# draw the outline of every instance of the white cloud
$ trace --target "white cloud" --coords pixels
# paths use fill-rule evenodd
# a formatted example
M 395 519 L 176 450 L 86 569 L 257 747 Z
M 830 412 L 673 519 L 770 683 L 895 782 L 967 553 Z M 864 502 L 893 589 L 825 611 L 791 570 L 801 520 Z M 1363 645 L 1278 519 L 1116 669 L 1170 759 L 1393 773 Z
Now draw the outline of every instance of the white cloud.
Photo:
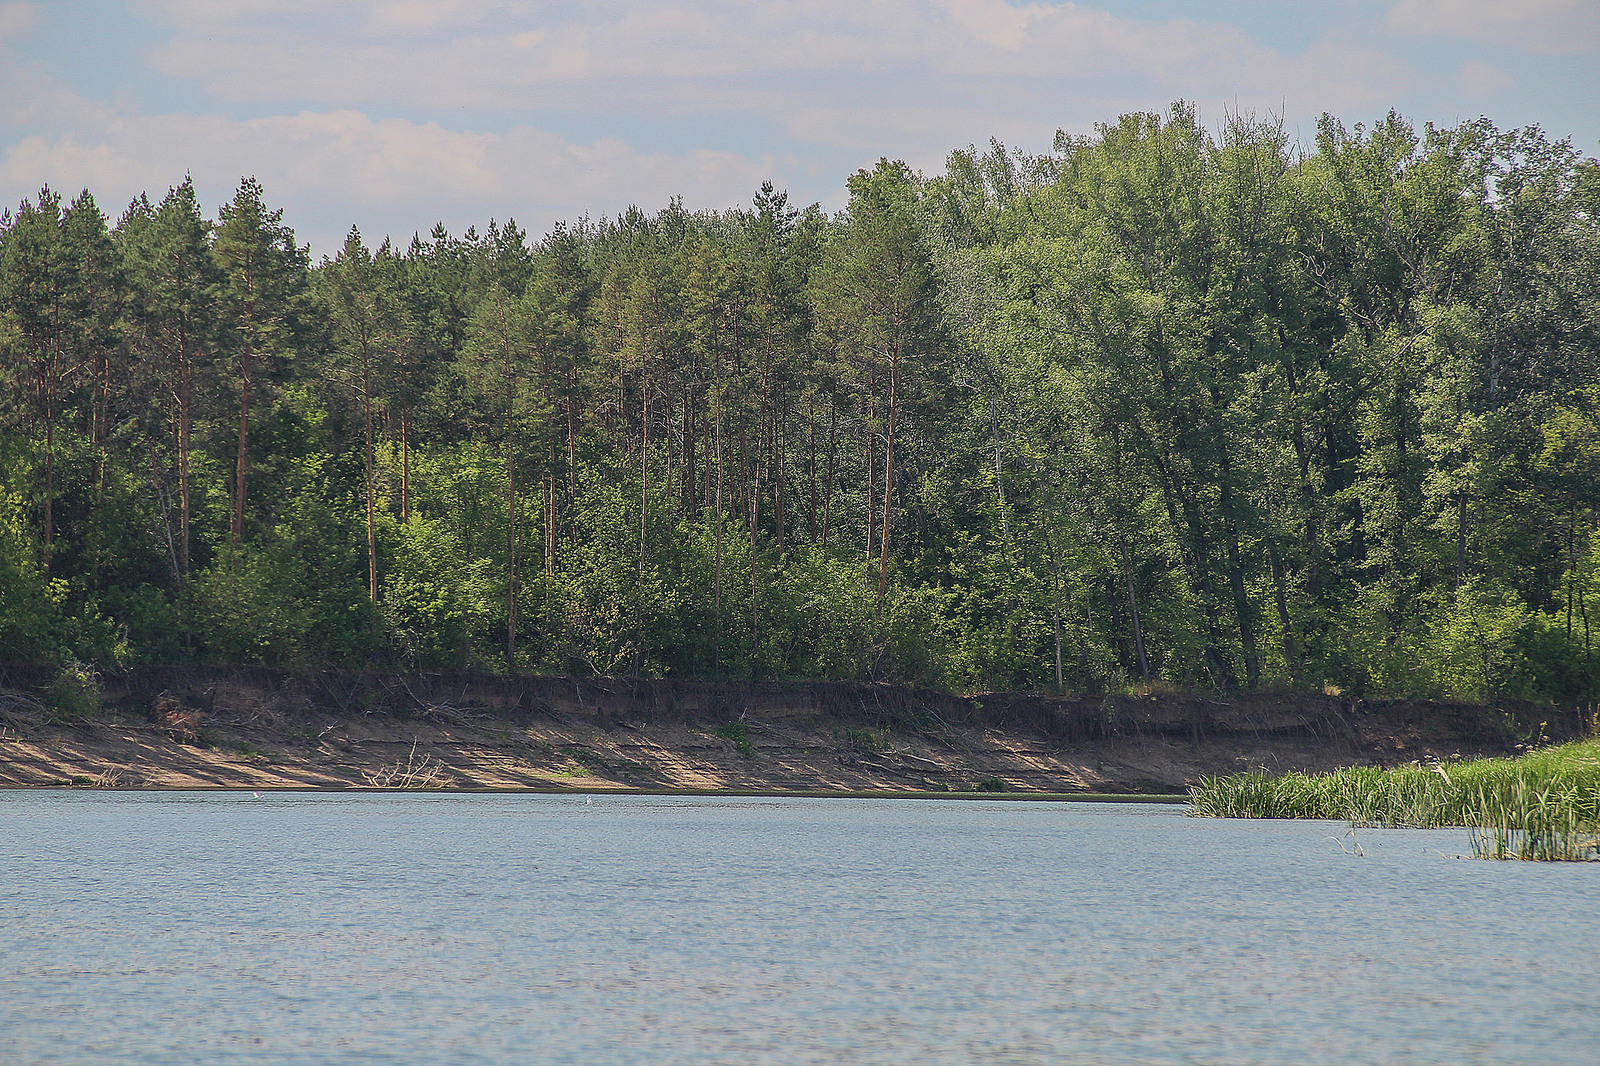
M 478 0 L 379 0 L 365 5 L 367 23 L 374 31 L 404 34 L 426 33 L 448 25 L 462 25 L 482 17 L 491 6 Z
M 1342 37 L 1334 37 L 1321 42 L 1293 60 L 1284 62 L 1273 79 L 1255 79 L 1254 91 L 1259 94 L 1268 94 L 1274 85 L 1290 100 L 1292 109 L 1319 113 L 1325 111 L 1337 113 L 1391 108 L 1402 93 L 1414 87 L 1418 75 L 1403 63 L 1383 52 Z
M 1387 12 L 1384 23 L 1391 30 L 1402 33 L 1446 35 L 1495 44 L 1513 44 L 1536 52 L 1569 53 L 1593 51 L 1600 45 L 1600 5 L 1593 0 L 1402 0 Z
M 923 147 L 923 153 L 907 159 L 912 165 L 929 171 L 939 168 L 949 150 L 964 143 L 982 143 L 992 136 L 1012 144 L 1049 145 L 1059 124 L 1043 118 L 1007 117 L 991 109 L 955 106 L 927 106 L 839 108 L 818 106 L 797 109 L 786 117 L 786 129 L 801 140 L 861 151 L 864 164 L 881 153 L 882 146 L 897 141 Z
M 202 32 L 213 32 L 261 20 L 295 18 L 311 14 L 328 5 L 318 0 L 129 0 L 129 6 L 146 15 L 164 17 L 172 23 Z
M 408 195 L 473 195 L 495 190 L 496 181 L 485 165 L 488 143 L 482 135 L 452 133 L 434 124 L 415 124 L 401 120 L 373 121 L 357 112 L 339 111 L 237 121 L 219 116 L 165 115 L 112 120 L 102 130 L 53 137 L 32 135 L 11 146 L 0 163 L 0 180 L 8 185 L 50 183 L 124 188 L 131 193 L 165 186 L 187 170 L 210 179 L 268 172 L 281 191 L 360 189 L 366 199 L 389 204 Z
M 333 15 L 337 21 L 375 33 L 402 35 L 425 33 L 446 26 L 464 27 L 482 21 L 505 4 L 487 0 L 347 0 L 332 6 L 325 0 L 132 0 L 133 5 L 146 13 L 158 15 L 172 24 L 206 33 L 225 32 L 243 27 L 267 25 L 275 21 Z
M 1233 27 L 1204 25 L 1181 19 L 1158 23 L 1121 18 L 1104 11 L 1067 4 L 1014 6 L 1001 0 L 948 0 L 943 18 L 932 18 L 921 30 L 930 62 L 938 69 L 993 77 L 1032 76 L 1082 76 L 1111 73 L 1137 73 L 1166 82 L 1207 83 L 1225 81 L 1262 64 L 1277 65 L 1277 56 Z
M 882 155 L 901 157 L 924 169 L 936 170 L 952 146 L 995 136 L 1039 151 L 1058 126 L 1083 128 L 1129 110 L 1160 110 L 1177 97 L 1197 101 L 1214 121 L 1225 109 L 1302 115 L 1389 107 L 1410 76 L 1404 66 L 1356 39 L 1328 39 L 1295 55 L 1264 46 L 1238 27 L 1185 20 L 1143 21 L 1072 3 L 1012 3 L 1005 0 L 663 0 L 594 0 L 566 5 L 466 0 L 432 4 L 373 0 L 294 20 L 268 18 L 266 0 L 247 0 L 244 8 L 204 2 L 203 36 L 175 17 L 174 34 L 150 59 L 163 73 L 197 81 L 224 100 L 331 111 L 380 109 L 454 125 L 461 111 L 538 124 L 549 115 L 584 116 L 648 137 L 638 126 L 654 117 L 718 124 L 725 145 L 785 134 L 804 158 L 785 160 L 790 174 L 809 183 L 796 197 L 827 196 L 816 170 L 825 157 L 829 183 Z M 641 184 L 631 195 L 646 203 L 652 191 Z M 170 0 L 188 10 L 203 0 Z
M 0 3 L 0 46 L 4 46 L 9 40 L 20 36 L 35 23 L 37 13 L 33 4 L 24 2 Z
M 234 100 L 308 99 L 340 105 L 377 101 L 432 107 L 524 111 L 546 103 L 539 90 L 580 85 L 606 99 L 650 79 L 704 79 L 830 69 L 842 65 L 868 70 L 890 58 L 883 46 L 894 29 L 883 8 L 868 4 L 815 22 L 776 4 L 745 9 L 726 3 L 701 6 L 639 4 L 584 21 L 511 12 L 486 33 L 450 22 L 450 32 L 402 42 L 352 26 L 350 35 L 324 35 L 309 41 L 298 25 L 239 26 L 219 36 L 179 36 L 155 52 L 151 59 L 162 73 L 203 80 L 215 93 Z
M 365 206 L 401 228 L 430 224 L 437 213 L 476 220 L 513 211 L 526 226 L 689 194 L 697 207 L 741 203 L 776 168 L 760 151 L 637 150 L 638 141 L 672 142 L 641 126 L 662 115 L 717 122 L 723 143 L 789 144 L 782 170 L 805 183 L 795 198 L 825 195 L 849 170 L 887 154 L 936 171 L 952 146 L 997 137 L 1038 151 L 1059 125 L 1080 130 L 1129 110 L 1159 110 L 1178 96 L 1199 102 L 1212 124 L 1227 110 L 1300 114 L 1389 105 L 1408 72 L 1358 40 L 1330 39 L 1294 55 L 1266 47 L 1237 27 L 1184 20 L 1140 21 L 1082 5 L 977 0 L 665 0 L 592 0 L 570 4 L 472 0 L 370 0 L 330 6 L 306 0 L 146 0 L 171 30 L 146 56 L 159 71 L 209 87 L 208 111 L 242 100 L 261 118 L 214 115 L 34 114 L 0 162 L 0 191 L 36 189 L 41 181 L 123 195 L 165 188 L 188 168 L 212 198 L 228 193 L 241 174 L 254 174 L 287 203 L 323 203 L 327 218 Z M 541 130 L 551 114 L 569 131 L 575 116 L 592 116 L 596 134 L 561 137 Z M 39 97 L 57 108 L 64 97 L 53 90 Z M 343 230 L 347 218 L 315 224 Z
M 258 176 L 274 199 L 293 209 L 297 205 L 324 205 L 300 233 L 319 251 L 329 251 L 352 221 L 360 221 L 365 232 L 405 237 L 442 216 L 456 226 L 515 214 L 525 227 L 544 228 L 559 218 L 615 213 L 634 201 L 652 207 L 684 193 L 690 207 L 723 207 L 745 202 L 763 179 L 772 176 L 769 162 L 721 152 L 638 153 L 616 138 L 581 145 L 526 125 L 503 133 L 462 132 L 400 119 L 373 119 L 357 111 L 342 110 L 239 120 L 216 116 L 167 115 L 115 120 L 98 130 L 57 136 L 33 135 L 12 144 L 0 160 L 0 188 L 28 195 L 45 183 L 72 192 L 87 185 L 106 207 L 126 202 L 143 190 L 155 195 L 191 172 L 210 205 L 230 194 L 242 175 Z
M 1512 85 L 1514 81 L 1509 75 L 1485 63 L 1475 61 L 1466 64 L 1462 69 L 1460 77 L 1463 90 L 1467 95 L 1477 97 L 1490 95 Z
M 1012 4 L 1002 0 L 882 0 L 876 3 L 823 0 L 680 3 L 621 2 L 579 7 L 507 3 L 495 6 L 492 19 L 444 19 L 442 5 L 368 4 L 348 35 L 326 34 L 312 42 L 299 24 L 245 21 L 212 36 L 178 36 L 153 55 L 160 71 L 201 81 L 226 99 L 315 101 L 319 106 L 402 105 L 515 112 L 558 106 L 748 107 L 751 85 L 770 86 L 786 77 L 810 79 L 793 93 L 801 107 L 836 88 L 818 77 L 891 78 L 941 93 L 943 78 L 1016 83 L 1024 79 L 1089 82 L 1110 77 L 1142 79 L 1166 95 L 1281 93 L 1303 73 L 1308 57 L 1288 57 L 1255 41 L 1239 28 L 1180 19 L 1158 22 L 1126 18 L 1077 4 Z M 420 23 L 443 32 L 401 43 L 369 30 L 378 17 L 395 18 L 415 7 Z M 456 5 L 483 15 L 484 4 Z

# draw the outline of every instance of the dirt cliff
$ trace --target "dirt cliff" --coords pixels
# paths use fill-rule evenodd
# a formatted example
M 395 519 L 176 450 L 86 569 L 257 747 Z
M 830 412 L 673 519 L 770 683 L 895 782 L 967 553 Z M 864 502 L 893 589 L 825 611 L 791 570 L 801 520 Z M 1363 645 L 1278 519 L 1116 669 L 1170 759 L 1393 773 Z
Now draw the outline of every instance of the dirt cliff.
M 98 706 L 52 707 L 51 671 L 0 665 L 0 786 L 327 788 L 360 787 L 966 791 L 982 788 L 1030 792 L 1176 793 L 1205 775 L 1252 769 L 1319 771 L 1343 766 L 1509 753 L 1521 745 L 1568 738 L 1583 727 L 1580 714 L 1512 700 L 1483 705 L 1407 700 L 1364 700 L 1317 694 L 1074 696 L 1004 693 L 961 696 L 909 686 L 847 682 L 750 682 L 291 670 L 206 666 L 142 667 L 100 677 Z

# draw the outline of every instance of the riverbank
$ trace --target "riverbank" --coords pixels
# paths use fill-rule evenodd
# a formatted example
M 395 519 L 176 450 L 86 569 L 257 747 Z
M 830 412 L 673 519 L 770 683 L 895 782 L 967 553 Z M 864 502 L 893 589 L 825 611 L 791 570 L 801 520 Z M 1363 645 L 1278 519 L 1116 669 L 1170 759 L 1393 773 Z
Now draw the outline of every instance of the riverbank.
M 1486 706 L 1415 700 L 1361 700 L 1322 694 L 1075 696 L 1004 693 L 961 696 L 908 686 L 850 682 L 734 682 L 364 671 L 293 671 L 253 667 L 151 666 L 98 677 L 86 698 L 62 699 L 53 671 L 0 666 L 0 785 L 135 788 L 387 788 L 914 793 L 966 792 L 1180 794 L 1203 780 L 1236 773 L 1306 773 L 1513 754 L 1523 747 L 1576 737 L 1583 725 L 1576 714 L 1512 700 Z

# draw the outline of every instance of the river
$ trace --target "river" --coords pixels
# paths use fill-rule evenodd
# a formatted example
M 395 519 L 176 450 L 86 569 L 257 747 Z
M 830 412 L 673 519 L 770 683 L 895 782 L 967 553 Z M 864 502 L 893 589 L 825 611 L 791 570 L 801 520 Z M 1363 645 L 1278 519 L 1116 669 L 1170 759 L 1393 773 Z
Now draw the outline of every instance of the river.
M 1600 924 L 1591 920 L 1600 868 L 1472 861 L 1466 832 L 1350 830 L 1342 824 L 1193 820 L 1179 806 L 965 800 L 731 799 L 608 795 L 0 791 L 0 1061 L 22 1063 L 288 1062 L 293 1063 L 607 1063 L 1591 1062 Z

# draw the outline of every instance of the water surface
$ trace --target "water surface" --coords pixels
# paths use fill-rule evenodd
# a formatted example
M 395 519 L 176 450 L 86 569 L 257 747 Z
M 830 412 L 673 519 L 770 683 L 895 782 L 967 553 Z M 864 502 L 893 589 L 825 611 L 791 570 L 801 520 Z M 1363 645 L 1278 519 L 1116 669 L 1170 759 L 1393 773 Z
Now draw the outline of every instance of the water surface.
M 13 1062 L 818 1062 L 1593 1062 L 1596 867 L 1474 862 L 1464 831 L 1355 831 L 1330 823 L 1199 821 L 1176 807 L 1034 802 L 730 799 L 502 794 L 111 793 L 0 791 L 0 1058 Z

